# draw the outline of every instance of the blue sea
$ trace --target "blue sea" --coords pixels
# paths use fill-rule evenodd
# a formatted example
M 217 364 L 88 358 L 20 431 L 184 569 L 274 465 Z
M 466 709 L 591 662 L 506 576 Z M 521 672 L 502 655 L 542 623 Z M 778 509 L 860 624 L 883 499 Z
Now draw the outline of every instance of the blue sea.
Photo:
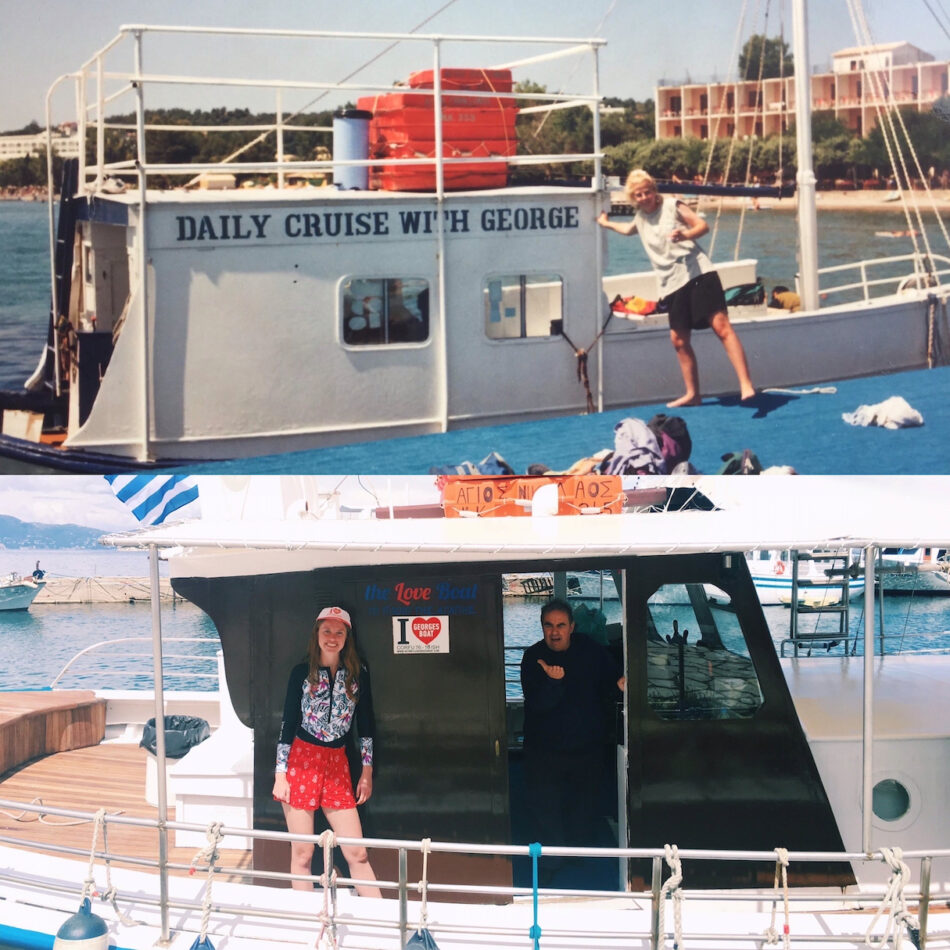
M 19 388 L 36 367 L 47 335 L 50 293 L 47 211 L 45 203 L 5 201 L 0 202 L 0 389 Z M 716 261 L 755 257 L 759 263 L 758 273 L 769 289 L 779 283 L 793 287 L 796 264 L 796 226 L 793 212 L 764 210 L 746 213 L 740 221 L 740 211 L 722 211 L 712 254 Z M 875 232 L 906 228 L 898 209 L 886 208 L 879 211 L 819 212 L 819 259 L 822 267 L 848 263 L 859 257 L 891 256 L 912 251 L 910 238 L 879 238 Z M 630 239 L 608 232 L 608 274 L 650 270 L 639 240 Z M 716 223 L 714 210 L 706 214 L 711 226 Z M 738 254 L 735 247 L 741 224 L 742 238 Z M 701 242 L 710 250 L 709 235 Z
M 57 685 L 70 688 L 150 689 L 152 617 L 147 600 L 129 604 L 57 605 L 34 603 L 28 611 L 0 612 L 0 690 L 48 688 L 63 668 L 80 650 L 99 642 L 126 637 L 144 637 L 142 642 L 124 649 L 109 649 L 78 665 Z M 204 611 L 184 600 L 162 606 L 165 689 L 215 689 L 216 681 L 193 674 L 214 672 L 213 660 L 220 646 L 216 629 Z M 49 577 L 148 577 L 148 562 L 145 553 L 105 550 L 72 550 L 0 549 L 0 573 L 29 573 L 38 559 Z M 886 653 L 950 649 L 950 597 L 904 596 L 885 596 Z M 518 667 L 522 649 L 540 638 L 539 612 L 547 597 L 511 597 L 503 602 L 506 645 L 506 691 L 509 699 L 519 697 Z M 788 636 L 790 611 L 785 606 L 763 608 L 776 644 Z M 851 605 L 849 639 L 859 655 L 862 650 L 864 619 L 862 597 Z M 607 624 L 621 621 L 619 600 L 575 600 L 575 611 L 581 603 L 591 610 L 602 610 Z M 810 632 L 828 631 L 831 643 L 838 617 L 801 616 L 800 629 Z M 715 609 L 715 621 L 725 642 L 739 641 L 735 617 L 726 610 Z M 655 607 L 654 614 L 659 630 L 676 615 L 676 608 Z M 209 659 L 193 661 L 194 655 Z

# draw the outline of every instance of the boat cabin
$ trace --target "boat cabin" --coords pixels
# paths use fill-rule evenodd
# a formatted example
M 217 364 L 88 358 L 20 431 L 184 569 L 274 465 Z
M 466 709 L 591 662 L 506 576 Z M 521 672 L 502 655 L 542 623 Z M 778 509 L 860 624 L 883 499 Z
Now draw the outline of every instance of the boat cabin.
M 828 851 L 842 849 L 841 836 L 796 711 L 742 554 L 507 559 L 500 556 L 375 562 L 215 577 L 175 576 L 174 589 L 206 610 L 220 632 L 230 695 L 240 718 L 255 731 L 254 817 L 256 827 L 283 830 L 283 813 L 271 796 L 275 750 L 288 672 L 304 656 L 316 613 L 325 605 L 340 604 L 351 613 L 358 648 L 370 671 L 377 726 L 373 798 L 361 809 L 367 837 L 527 844 L 530 803 L 523 798 L 519 648 L 540 638 L 540 609 L 547 597 L 533 599 L 529 627 L 515 617 L 503 590 L 509 572 L 605 570 L 623 595 L 610 622 L 590 605 L 577 610 L 577 628 L 601 639 L 624 666 L 628 684 L 625 701 L 608 720 L 614 725 L 592 741 L 601 745 L 610 782 L 603 788 L 599 838 L 589 846 L 661 846 L 674 841 L 682 848 L 769 850 L 779 841 L 791 850 Z M 528 867 L 501 857 L 466 859 L 465 879 L 508 884 L 527 880 Z M 703 868 L 709 886 L 737 887 L 771 883 L 772 869 L 718 863 Z M 649 884 L 649 864 L 631 861 L 592 886 L 611 888 Z M 285 869 L 287 858 L 283 845 L 257 841 L 254 867 Z M 799 881 L 851 884 L 850 868 L 811 865 Z M 730 597 L 730 611 L 712 611 L 702 590 L 705 584 L 715 585 Z M 395 874 L 395 868 L 380 867 L 382 878 Z

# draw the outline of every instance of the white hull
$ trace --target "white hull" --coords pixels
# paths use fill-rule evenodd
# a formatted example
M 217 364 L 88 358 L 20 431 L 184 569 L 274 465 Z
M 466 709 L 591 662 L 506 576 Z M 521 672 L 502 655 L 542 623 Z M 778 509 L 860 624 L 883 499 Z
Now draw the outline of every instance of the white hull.
M 449 816 L 470 823 L 475 846 L 460 831 L 432 834 L 428 927 L 441 948 L 523 948 L 535 919 L 533 886 L 510 885 L 528 849 L 487 830 L 518 794 L 511 769 L 496 772 L 491 796 L 472 786 L 487 781 L 503 749 L 517 762 L 517 750 L 495 739 L 508 714 L 503 697 L 505 652 L 497 642 L 502 573 L 518 567 L 531 577 L 556 570 L 618 570 L 627 599 L 621 634 L 627 664 L 626 727 L 616 740 L 617 848 L 589 855 L 609 864 L 613 889 L 604 893 L 538 894 L 538 924 L 546 947 L 650 947 L 654 905 L 646 856 L 657 859 L 660 879 L 671 875 L 657 844 L 639 851 L 652 834 L 681 848 L 685 904 L 680 935 L 714 947 L 734 948 L 742 937 L 761 941 L 772 921 L 781 932 L 785 895 L 772 887 L 772 839 L 812 833 L 814 826 L 831 827 L 847 879 L 832 885 L 827 848 L 791 850 L 791 874 L 815 873 L 791 888 L 788 920 L 797 947 L 860 947 L 881 903 L 889 874 L 883 849 L 902 848 L 909 875 L 903 895 L 916 905 L 925 886 L 928 901 L 950 897 L 950 849 L 945 790 L 950 787 L 950 655 L 778 657 L 759 610 L 743 554 L 784 547 L 809 552 L 828 540 L 869 550 L 931 533 L 950 539 L 947 515 L 911 493 L 827 481 L 759 479 L 746 507 L 723 503 L 722 510 L 493 518 L 300 519 L 300 497 L 289 483 L 266 487 L 283 499 L 279 517 L 255 484 L 239 496 L 216 480 L 201 482 L 213 517 L 110 539 L 119 545 L 177 547 L 168 563 L 172 582 L 215 620 L 226 660 L 231 703 L 222 701 L 208 745 L 197 747 L 170 769 L 170 787 L 178 806 L 193 785 L 205 811 L 172 823 L 170 832 L 193 835 L 195 852 L 206 843 L 201 833 L 223 813 L 225 838 L 282 835 L 271 811 L 269 755 L 249 753 L 277 728 L 270 723 L 271 681 L 284 678 L 284 657 L 300 653 L 286 628 L 312 615 L 315 588 L 349 591 L 355 627 L 374 671 L 377 735 L 392 767 L 379 770 L 372 801 L 363 808 L 379 824 L 396 814 L 403 831 L 366 842 L 376 860 L 404 848 L 416 863 L 396 876 L 380 875 L 384 899 L 314 895 L 264 885 L 216 882 L 212 899 L 201 869 L 195 877 L 169 880 L 172 948 L 190 948 L 209 900 L 210 936 L 216 946 L 313 945 L 322 912 L 333 913 L 340 950 L 400 947 L 400 920 L 411 930 L 419 918 L 417 829 Z M 83 859 L 0 848 L 2 925 L 50 935 L 75 910 L 87 867 Z M 142 923 L 126 928 L 108 903 L 96 903 L 113 943 L 136 950 L 155 944 L 157 878 L 139 871 L 112 870 L 119 909 Z M 739 637 L 693 604 L 655 606 L 655 590 L 716 580 L 732 592 Z M 403 601 L 425 603 L 421 616 L 446 614 L 452 646 L 436 655 L 397 651 Z M 717 874 L 749 861 L 756 879 L 747 884 L 691 886 L 718 857 Z M 706 644 L 652 637 L 645 615 L 652 611 L 656 632 L 674 631 L 690 609 Z M 460 725 L 473 728 L 463 763 L 431 751 Z M 256 852 L 250 875 L 286 873 L 281 854 Z M 936 913 L 928 924 L 928 947 L 950 947 L 950 930 Z M 143 709 L 111 702 L 108 723 L 140 722 Z M 737 847 L 762 820 L 768 845 Z M 169 694 L 166 712 L 190 712 L 188 694 Z M 485 880 L 472 871 L 492 853 L 499 876 Z M 721 846 L 689 850 L 691 840 L 713 833 Z M 254 822 L 230 817 L 238 800 L 251 806 Z M 254 586 L 253 619 L 235 600 Z M 697 788 L 718 796 L 696 814 Z M 675 931 L 673 908 L 669 906 L 663 933 Z M 691 676 L 690 704 L 676 706 Z M 873 724 L 873 743 L 865 748 L 867 724 Z M 100 798 L 110 805 L 108 774 Z M 815 796 L 787 797 L 790 787 Z
M 19 578 L 15 580 L 0 582 L 0 611 L 25 610 L 29 608 L 33 601 L 45 585 L 44 581 L 37 582 L 30 578 Z
M 57 452 L 110 472 L 109 465 L 229 459 L 579 413 L 588 407 L 588 391 L 580 382 L 575 347 L 588 352 L 589 403 L 598 409 L 664 402 L 681 394 L 681 382 L 665 316 L 606 320 L 615 295 L 659 297 L 652 273 L 603 278 L 607 234 L 595 222 L 607 199 L 598 179 L 574 186 L 538 184 L 429 192 L 283 187 L 282 176 L 302 169 L 277 154 L 278 187 L 155 190 L 148 178 L 170 170 L 145 167 L 142 182 L 130 176 L 120 194 L 101 168 L 84 168 L 74 207 L 77 265 L 67 308 L 77 354 L 66 379 L 40 379 L 51 392 L 69 391 L 54 407 L 69 420 L 63 449 L 42 448 L 40 410 L 10 410 L 1 453 L 9 468 L 50 465 Z M 930 307 L 926 290 L 790 314 L 766 309 L 733 312 L 758 388 L 782 388 L 922 368 L 950 334 L 945 306 Z M 714 333 L 697 333 L 693 340 L 708 397 L 737 393 L 736 377 Z M 390 296 L 395 285 L 413 306 L 412 333 L 389 334 Z M 755 281 L 756 263 L 748 260 L 720 265 L 725 287 Z M 84 86 L 81 130 L 95 128 L 96 95 Z M 260 180 L 275 173 L 275 162 L 226 167 Z M 889 293 L 898 281 L 880 286 L 857 277 L 859 291 Z M 910 275 L 923 265 L 907 257 L 902 265 Z M 200 170 L 183 165 L 173 171 L 188 178 Z M 587 108 L 584 94 L 564 97 Z M 554 157 L 561 164 L 577 162 L 577 155 Z M 511 156 L 512 177 L 524 158 Z M 313 171 L 333 171 L 330 160 Z

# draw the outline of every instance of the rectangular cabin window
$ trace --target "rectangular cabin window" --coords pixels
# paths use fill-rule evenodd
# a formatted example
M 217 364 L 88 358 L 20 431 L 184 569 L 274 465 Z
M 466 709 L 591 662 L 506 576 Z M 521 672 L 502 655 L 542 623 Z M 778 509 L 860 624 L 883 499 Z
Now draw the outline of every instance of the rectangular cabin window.
M 659 718 L 669 720 L 717 720 L 750 718 L 763 703 L 761 687 L 736 615 L 710 608 L 717 598 L 704 589 L 707 585 L 668 584 L 660 587 L 650 598 L 647 651 L 647 697 L 650 706 Z
M 388 345 L 425 342 L 429 337 L 429 283 L 423 278 L 374 278 L 352 277 L 342 281 L 342 338 L 344 343 L 351 346 Z
M 540 275 L 498 275 L 487 278 L 483 291 L 486 336 L 490 339 L 521 339 L 559 335 L 563 319 L 563 279 L 558 275 L 544 274 Z

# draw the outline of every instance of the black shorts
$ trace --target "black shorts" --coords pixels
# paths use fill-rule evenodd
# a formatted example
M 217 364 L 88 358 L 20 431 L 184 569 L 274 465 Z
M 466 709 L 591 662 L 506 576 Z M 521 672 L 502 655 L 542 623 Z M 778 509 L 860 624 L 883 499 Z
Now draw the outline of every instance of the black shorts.
M 711 271 L 694 278 L 665 298 L 665 302 L 671 328 L 686 327 L 696 330 L 710 328 L 711 318 L 717 313 L 727 311 L 723 287 L 717 271 Z

